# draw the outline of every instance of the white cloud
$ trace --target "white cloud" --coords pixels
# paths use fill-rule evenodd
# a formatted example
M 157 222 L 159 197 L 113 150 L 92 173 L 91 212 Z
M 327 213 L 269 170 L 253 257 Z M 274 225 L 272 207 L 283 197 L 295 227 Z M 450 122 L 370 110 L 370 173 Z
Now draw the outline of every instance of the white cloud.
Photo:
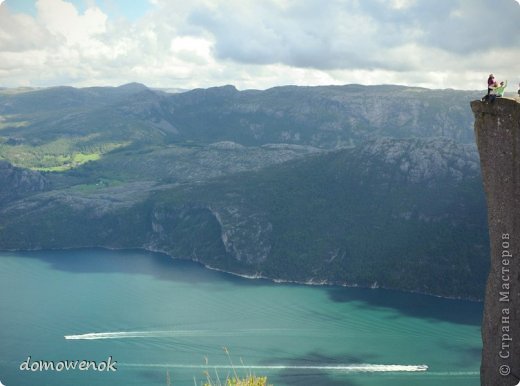
M 96 35 L 104 33 L 106 29 L 107 16 L 98 8 L 94 6 L 88 7 L 84 14 L 80 15 L 77 10 L 72 4 L 62 0 L 37 0 L 36 6 L 40 23 L 46 27 L 50 32 L 66 39 L 67 43 L 72 44 L 85 44 Z
M 396 9 L 401 10 L 408 8 L 415 4 L 417 2 L 414 0 L 391 0 L 391 4 L 392 8 Z
M 483 89 L 487 73 L 492 72 L 514 84 L 520 75 L 519 9 L 513 0 L 488 1 L 482 0 L 454 0 L 433 2 L 429 0 L 331 0 L 324 2 L 317 0 L 271 0 L 261 1 L 221 0 L 148 0 L 153 8 L 136 21 L 110 19 L 93 1 L 88 2 L 85 11 L 81 12 L 66 0 L 36 0 L 37 15 L 13 14 L 6 5 L 0 7 L 0 81 L 3 86 L 71 84 L 75 86 L 120 84 L 137 80 L 151 86 L 188 88 L 232 84 L 240 88 L 264 88 L 284 84 L 308 85 L 357 83 L 370 84 L 392 83 L 441 88 Z M 500 22 L 490 31 L 486 30 L 489 11 L 500 15 Z
M 214 61 L 211 54 L 212 42 L 206 39 L 202 38 L 191 37 L 176 37 L 171 40 L 170 49 L 174 56 L 188 63 L 203 64 L 210 63 Z

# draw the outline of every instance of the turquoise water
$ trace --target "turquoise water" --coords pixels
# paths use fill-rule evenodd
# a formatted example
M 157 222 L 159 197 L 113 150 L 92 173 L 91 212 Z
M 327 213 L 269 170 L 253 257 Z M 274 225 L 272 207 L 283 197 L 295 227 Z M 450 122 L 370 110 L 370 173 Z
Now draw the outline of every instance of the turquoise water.
M 206 369 L 215 380 L 215 371 L 222 380 L 235 369 L 240 374 L 267 375 L 274 386 L 291 385 L 403 386 L 410 385 L 479 385 L 481 304 L 382 290 L 276 284 L 266 281 L 252 281 L 205 269 L 198 264 L 173 260 L 166 256 L 138 251 L 90 250 L 0 253 L 0 380 L 5 386 L 136 385 L 165 385 L 168 371 L 171 386 L 201 384 Z M 29 357 L 34 361 L 86 360 L 101 363 L 111 357 L 118 371 L 22 371 L 19 366 Z

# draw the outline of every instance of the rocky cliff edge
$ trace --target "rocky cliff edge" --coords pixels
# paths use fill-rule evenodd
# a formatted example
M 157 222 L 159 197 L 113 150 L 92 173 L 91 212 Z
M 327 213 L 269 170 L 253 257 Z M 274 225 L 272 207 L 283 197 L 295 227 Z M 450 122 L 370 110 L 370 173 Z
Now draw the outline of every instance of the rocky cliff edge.
M 480 157 L 483 181 L 488 207 L 488 219 L 491 250 L 491 267 L 487 284 L 482 328 L 483 348 L 481 370 L 481 386 L 512 386 L 520 383 L 520 103 L 518 99 L 498 98 L 492 103 L 477 101 L 470 102 L 475 118 L 475 134 Z

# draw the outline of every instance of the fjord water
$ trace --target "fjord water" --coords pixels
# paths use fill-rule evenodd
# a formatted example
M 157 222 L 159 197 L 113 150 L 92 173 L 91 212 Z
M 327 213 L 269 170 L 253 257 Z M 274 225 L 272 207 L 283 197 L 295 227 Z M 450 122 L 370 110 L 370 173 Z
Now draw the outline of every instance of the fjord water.
M 410 385 L 477 385 L 479 381 L 481 304 L 384 290 L 276 284 L 266 281 L 244 279 L 206 269 L 195 263 L 175 260 L 164 255 L 137 251 L 110 251 L 89 249 L 72 251 L 0 252 L 0 380 L 5 386 L 45 385 L 61 386 L 70 385 L 167 385 L 167 371 L 172 385 L 201 385 L 206 369 L 215 380 L 217 371 L 221 380 L 233 372 L 231 362 L 239 374 L 267 375 L 274 386 L 291 385 L 405 386 Z M 117 363 L 117 372 L 78 371 L 21 371 L 20 366 L 30 355 L 33 361 L 87 360 L 101 362 L 111 356 Z M 224 352 L 223 347 L 228 348 L 230 357 Z

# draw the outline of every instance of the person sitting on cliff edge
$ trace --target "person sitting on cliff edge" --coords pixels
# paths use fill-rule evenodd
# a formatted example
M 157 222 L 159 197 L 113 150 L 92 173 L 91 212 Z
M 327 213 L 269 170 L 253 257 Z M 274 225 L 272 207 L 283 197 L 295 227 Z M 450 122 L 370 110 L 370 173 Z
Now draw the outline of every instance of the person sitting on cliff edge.
M 500 82 L 500 86 L 498 83 L 495 79 L 492 73 L 489 77 L 488 80 L 488 94 L 481 99 L 483 101 L 490 102 L 494 102 L 494 100 L 498 97 L 503 97 L 505 89 L 507 86 L 507 79 L 504 83 L 504 81 Z M 490 84 L 490 82 L 492 79 L 494 83 Z
M 492 102 L 495 100 L 496 96 L 495 89 L 498 85 L 493 74 L 491 73 L 488 78 L 487 81 L 487 94 L 480 100 L 483 101 L 488 102 Z
M 497 97 L 503 97 L 505 89 L 507 86 L 507 79 L 504 83 L 504 81 L 500 82 L 500 85 L 495 87 L 494 88 L 494 92 L 496 93 Z
M 488 87 L 487 95 L 489 96 L 496 82 L 494 75 L 491 73 L 489 76 L 487 81 Z

